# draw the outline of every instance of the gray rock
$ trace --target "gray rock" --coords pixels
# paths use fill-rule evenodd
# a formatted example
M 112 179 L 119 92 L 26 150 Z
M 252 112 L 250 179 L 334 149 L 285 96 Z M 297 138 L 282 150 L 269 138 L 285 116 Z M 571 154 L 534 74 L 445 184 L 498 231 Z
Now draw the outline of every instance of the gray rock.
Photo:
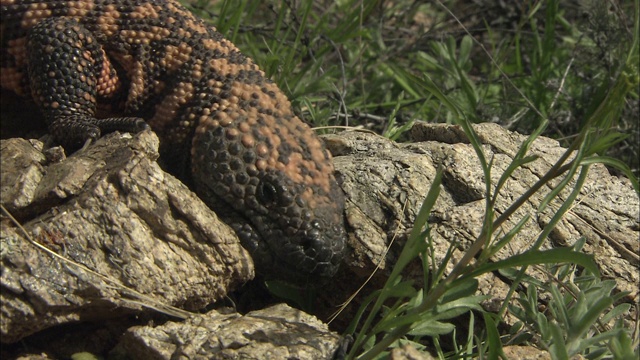
M 402 144 L 365 132 L 350 132 L 324 137 L 333 156 L 339 179 L 345 192 L 347 201 L 345 213 L 349 229 L 349 246 L 352 250 L 344 268 L 335 278 L 329 296 L 323 297 L 328 306 L 321 318 L 326 317 L 363 285 L 368 277 L 373 274 L 364 290 L 337 319 L 336 323 L 348 323 L 362 300 L 373 290 L 383 286 L 400 253 L 439 166 L 444 167 L 442 190 L 429 219 L 437 263 L 441 262 L 451 243 L 456 244 L 452 264 L 456 264 L 480 233 L 485 210 L 485 187 L 482 170 L 476 153 L 459 126 L 417 123 L 411 131 L 412 142 Z M 572 245 L 581 237 L 587 238 L 583 252 L 594 255 L 604 277 L 616 280 L 618 291 L 630 291 L 624 301 L 634 303 L 638 302 L 640 251 L 640 205 L 638 196 L 628 179 L 612 176 L 602 164 L 591 165 L 587 180 L 570 212 L 563 218 L 544 243 L 542 249 Z M 554 140 L 540 136 L 531 146 L 528 154 L 538 156 L 537 160 L 517 170 L 498 194 L 496 208 L 498 216 L 547 172 L 565 150 Z M 532 216 L 518 236 L 491 259 L 498 260 L 523 251 L 531 246 L 561 203 L 555 199 L 542 214 L 537 212 L 538 207 L 551 188 L 545 187 L 519 209 L 503 226 L 503 232 L 511 228 L 526 214 Z M 508 131 L 495 124 L 480 124 L 474 126 L 487 159 L 493 159 L 492 181 L 495 185 L 527 136 Z M 482 304 L 487 311 L 496 311 L 503 301 L 510 285 L 492 273 L 480 278 L 479 293 L 490 297 Z M 423 278 L 421 265 L 417 262 L 409 265 L 404 276 L 415 279 L 419 284 Z M 528 274 L 543 279 L 546 275 L 531 268 Z M 571 183 L 559 196 L 564 200 L 572 187 Z M 635 310 L 626 318 L 635 320 Z M 550 184 L 556 185 L 560 180 L 553 179 Z
M 149 308 L 180 317 L 188 316 L 187 310 L 199 309 L 221 297 L 255 276 L 252 261 L 233 232 L 181 182 L 162 171 L 156 162 L 158 139 L 152 132 L 143 132 L 133 137 L 128 134 L 109 134 L 88 147 L 59 162 L 45 163 L 41 144 L 19 139 L 2 140 L 2 205 L 18 215 L 24 228 L 41 247 L 37 247 L 26 238 L 22 231 L 7 221 L 2 221 L 0 241 L 2 273 L 0 277 L 2 317 L 0 321 L 1 342 L 10 343 L 48 327 L 81 320 L 92 320 L 115 317 Z
M 123 345 L 129 355 L 135 358 L 156 359 L 173 359 L 177 358 L 200 359 L 330 359 L 339 345 L 340 337 L 335 333 L 329 331 L 327 326 L 314 317 L 294 308 L 282 304 L 249 313 L 243 316 L 234 313 L 225 315 L 212 310 L 205 315 L 196 315 L 182 322 L 169 322 L 158 327 L 148 326 L 132 327 L 123 338 Z

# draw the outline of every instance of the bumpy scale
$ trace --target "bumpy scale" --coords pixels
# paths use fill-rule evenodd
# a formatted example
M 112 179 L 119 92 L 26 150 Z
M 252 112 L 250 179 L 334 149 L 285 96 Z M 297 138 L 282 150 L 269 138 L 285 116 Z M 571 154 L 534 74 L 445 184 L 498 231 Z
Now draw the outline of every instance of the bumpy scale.
M 183 171 L 201 198 L 236 230 L 244 247 L 251 252 L 258 271 L 268 277 L 299 283 L 334 275 L 346 249 L 343 216 L 344 198 L 334 178 L 329 154 L 312 130 L 293 114 L 289 100 L 255 64 L 213 28 L 197 18 L 174 0 L 100 0 L 54 1 L 0 0 L 1 32 L 1 86 L 23 96 L 30 96 L 41 110 L 55 139 L 64 145 L 77 146 L 106 132 L 116 130 L 137 132 L 150 126 L 161 138 L 161 154 L 168 168 L 180 175 Z

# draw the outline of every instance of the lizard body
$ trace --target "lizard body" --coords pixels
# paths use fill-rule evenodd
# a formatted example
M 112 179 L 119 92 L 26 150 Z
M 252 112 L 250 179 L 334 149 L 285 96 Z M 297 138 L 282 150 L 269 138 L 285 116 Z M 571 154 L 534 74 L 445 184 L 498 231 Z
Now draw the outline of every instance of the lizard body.
M 306 282 L 316 277 L 331 277 L 337 269 L 345 250 L 345 234 L 343 217 L 344 199 L 334 177 L 330 156 L 317 136 L 293 113 L 289 100 L 257 66 L 219 33 L 174 0 L 93 0 L 59 1 L 1 0 L 1 86 L 32 99 L 42 112 L 54 139 L 63 144 L 74 146 L 113 130 L 138 131 L 150 126 L 161 138 L 161 157 L 175 173 L 183 170 L 198 195 L 235 229 L 246 249 L 251 253 L 258 272 L 270 277 L 293 282 Z

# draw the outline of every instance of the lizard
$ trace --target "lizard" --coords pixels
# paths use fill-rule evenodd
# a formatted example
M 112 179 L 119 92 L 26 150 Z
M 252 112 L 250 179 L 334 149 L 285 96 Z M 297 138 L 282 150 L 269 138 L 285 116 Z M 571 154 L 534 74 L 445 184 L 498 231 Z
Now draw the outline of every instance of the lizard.
M 276 279 L 295 284 L 303 284 L 330 278 L 336 273 L 346 249 L 346 233 L 343 215 L 345 197 L 336 180 L 330 154 L 314 131 L 295 115 L 287 97 L 259 67 L 213 27 L 174 0 L 88 0 L 62 1 L 0 0 L 1 87 L 33 101 L 40 110 L 54 140 L 70 148 L 89 142 L 110 131 L 138 132 L 150 127 L 160 138 L 160 154 L 168 169 L 189 183 L 201 199 L 235 230 L 243 246 L 252 256 L 257 272 L 267 279 Z

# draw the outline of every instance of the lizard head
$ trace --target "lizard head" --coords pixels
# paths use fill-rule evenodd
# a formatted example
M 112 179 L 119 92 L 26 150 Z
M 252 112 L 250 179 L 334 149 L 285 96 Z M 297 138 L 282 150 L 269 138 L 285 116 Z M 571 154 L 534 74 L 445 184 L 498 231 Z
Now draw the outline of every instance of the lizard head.
M 227 121 L 226 115 L 218 113 L 211 124 L 200 124 L 193 139 L 191 171 L 197 193 L 224 220 L 236 231 L 243 245 L 251 254 L 258 273 L 269 279 L 275 279 L 296 284 L 316 282 L 335 274 L 344 255 L 346 239 L 343 214 L 344 208 L 344 196 L 335 179 L 330 156 L 317 136 L 294 115 L 286 116 L 275 123 L 271 116 L 259 116 L 234 115 Z
M 276 171 L 269 171 L 259 175 L 255 188 L 251 185 L 249 191 L 255 192 L 245 204 L 247 209 L 237 210 L 247 221 L 231 222 L 243 245 L 252 255 L 258 272 L 267 277 L 296 283 L 319 282 L 320 278 L 328 278 L 335 274 L 344 255 L 346 237 L 343 220 L 343 194 L 333 179 L 330 193 L 324 193 L 317 190 L 313 191 L 301 184 L 297 184 Z

